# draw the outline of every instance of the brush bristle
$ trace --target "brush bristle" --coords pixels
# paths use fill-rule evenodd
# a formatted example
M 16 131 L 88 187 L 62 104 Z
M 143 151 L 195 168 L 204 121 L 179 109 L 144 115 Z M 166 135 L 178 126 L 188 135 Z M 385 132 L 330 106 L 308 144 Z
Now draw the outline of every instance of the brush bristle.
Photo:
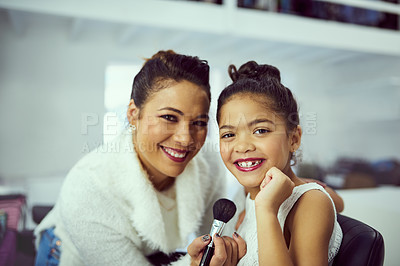
M 236 205 L 231 201 L 227 199 L 223 198 L 216 201 L 213 206 L 213 211 L 214 219 L 227 223 L 234 215 L 236 211 Z

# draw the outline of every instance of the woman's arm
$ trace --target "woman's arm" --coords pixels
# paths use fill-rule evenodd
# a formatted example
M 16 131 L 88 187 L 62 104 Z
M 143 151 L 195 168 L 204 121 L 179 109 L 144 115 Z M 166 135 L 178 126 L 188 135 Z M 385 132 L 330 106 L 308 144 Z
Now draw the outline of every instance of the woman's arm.
M 151 266 L 151 264 L 137 245 L 141 241 L 134 231 L 130 224 L 121 216 L 120 209 L 106 207 L 111 201 L 99 195 L 92 195 L 93 200 L 81 201 L 77 204 L 69 205 L 63 204 L 61 212 L 62 225 L 70 240 L 69 245 L 73 244 L 77 250 L 82 261 L 87 265 L 138 265 Z M 99 209 L 101 206 L 105 206 L 103 210 Z M 123 228 L 130 228 L 129 231 Z M 61 255 L 61 260 L 63 259 L 63 255 Z

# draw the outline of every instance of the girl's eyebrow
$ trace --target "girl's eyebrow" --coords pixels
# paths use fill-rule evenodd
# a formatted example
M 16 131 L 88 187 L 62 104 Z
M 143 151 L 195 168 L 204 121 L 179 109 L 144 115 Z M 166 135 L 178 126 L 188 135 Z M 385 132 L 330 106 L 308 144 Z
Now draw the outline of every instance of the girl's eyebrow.
M 182 116 L 184 116 L 184 113 L 181 111 L 175 108 L 169 107 L 166 107 L 158 109 L 158 111 L 167 110 L 175 112 Z M 196 119 L 201 118 L 209 119 L 209 118 L 208 114 L 201 114 L 196 117 Z
M 219 130 L 226 129 L 233 129 L 234 127 L 235 126 L 228 125 L 224 125 L 220 127 Z
M 274 125 L 275 123 L 272 121 L 268 119 L 256 119 L 248 123 L 249 128 L 250 127 L 260 123 L 269 123 Z
M 275 123 L 272 121 L 268 119 L 256 119 L 248 123 L 248 127 L 251 127 L 257 124 L 262 123 L 270 123 L 274 125 Z M 230 125 L 224 125 L 220 127 L 219 130 L 226 129 L 231 129 L 235 128 L 234 126 Z

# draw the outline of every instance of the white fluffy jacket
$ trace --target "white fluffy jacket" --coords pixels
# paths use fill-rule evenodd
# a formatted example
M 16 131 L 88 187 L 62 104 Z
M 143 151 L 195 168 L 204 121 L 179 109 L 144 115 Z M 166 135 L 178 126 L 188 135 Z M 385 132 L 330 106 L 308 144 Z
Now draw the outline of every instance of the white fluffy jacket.
M 217 151 L 209 152 L 201 151 L 187 166 L 185 171 L 175 180 L 179 235 L 172 241 L 165 236 L 169 226 L 164 224 L 158 199 L 155 190 L 143 169 L 133 148 L 130 134 L 126 132 L 110 143 L 103 145 L 85 156 L 71 169 L 64 182 L 56 205 L 35 230 L 38 240 L 43 230 L 55 226 L 55 234 L 62 239 L 60 265 L 151 265 L 144 257 L 158 251 L 169 253 L 186 246 L 188 237 L 191 233 L 202 234 L 208 233 L 213 219 L 212 210 L 213 203 L 224 194 L 224 186 L 225 178 Z M 171 265 L 190 265 L 190 259 L 187 255 Z

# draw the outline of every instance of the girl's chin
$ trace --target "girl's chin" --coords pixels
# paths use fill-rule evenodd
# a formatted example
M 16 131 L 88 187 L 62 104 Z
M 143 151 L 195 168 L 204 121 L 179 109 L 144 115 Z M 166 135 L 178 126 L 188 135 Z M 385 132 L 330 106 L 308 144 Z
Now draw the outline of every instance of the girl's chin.
M 238 181 L 247 191 L 251 190 L 255 190 L 256 188 L 258 191 L 261 184 L 262 180 L 259 182 L 249 182 L 245 180 L 238 180 Z

